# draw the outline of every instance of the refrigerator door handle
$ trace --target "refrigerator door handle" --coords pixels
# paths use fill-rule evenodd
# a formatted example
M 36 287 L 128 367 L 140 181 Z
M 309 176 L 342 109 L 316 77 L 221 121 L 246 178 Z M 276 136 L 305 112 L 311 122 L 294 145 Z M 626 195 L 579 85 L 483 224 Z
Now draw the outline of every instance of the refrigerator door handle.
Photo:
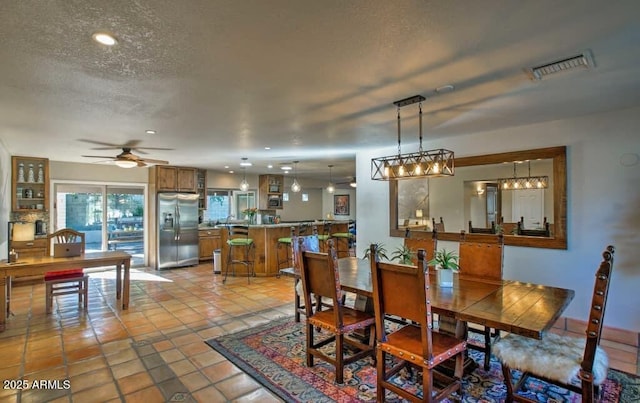
M 176 208 L 176 214 L 177 218 L 176 223 L 176 241 L 179 241 L 181 237 L 180 211 L 180 209 L 179 205 L 176 205 L 175 210 Z

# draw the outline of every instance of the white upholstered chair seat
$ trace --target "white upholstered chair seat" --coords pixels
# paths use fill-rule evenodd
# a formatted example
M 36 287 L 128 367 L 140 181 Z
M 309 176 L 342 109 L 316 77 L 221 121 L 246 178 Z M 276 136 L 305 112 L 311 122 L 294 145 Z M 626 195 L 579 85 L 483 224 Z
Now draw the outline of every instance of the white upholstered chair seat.
M 568 336 L 561 336 L 554 333 L 548 333 L 540 340 L 520 336 L 512 334 L 504 337 L 494 345 L 493 354 L 502 362 L 506 364 L 511 368 L 556 380 L 569 384 L 576 381 L 580 371 L 580 367 L 584 354 L 586 339 Z M 605 351 L 597 346 L 593 369 L 594 384 L 599 385 L 606 379 L 608 368 L 608 358 Z

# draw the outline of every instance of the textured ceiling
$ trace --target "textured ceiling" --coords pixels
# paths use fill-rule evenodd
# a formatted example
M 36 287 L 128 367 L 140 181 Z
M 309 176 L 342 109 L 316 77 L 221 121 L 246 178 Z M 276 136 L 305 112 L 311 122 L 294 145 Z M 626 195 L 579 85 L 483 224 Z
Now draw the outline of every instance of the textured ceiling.
M 80 155 L 115 155 L 120 151 L 96 151 L 94 141 L 121 144 L 140 139 L 140 145 L 174 150 L 147 150 L 147 157 L 168 160 L 171 164 L 223 170 L 226 164 L 237 170 L 242 156 L 255 163 L 247 172 L 265 172 L 267 163 L 298 161 L 298 176 L 328 177 L 327 165 L 332 163 L 335 182 L 353 175 L 355 149 L 396 145 L 395 110 L 392 102 L 418 93 L 428 97 L 423 106 L 426 140 L 564 118 L 639 105 L 640 2 L 633 0 L 606 2 L 598 0 L 564 1 L 412 1 L 188 0 L 178 1 L 108 0 L 3 0 L 0 6 L 0 139 L 11 154 L 40 156 L 60 161 L 94 162 Z M 531 81 L 522 69 L 579 53 L 590 48 L 597 64 L 595 69 L 562 74 L 539 82 Z M 417 139 L 415 109 L 403 109 L 403 143 L 410 152 Z M 111 49 L 92 42 L 91 34 L 102 29 L 115 33 L 120 43 Z M 447 83 L 456 86 L 453 92 L 438 95 L 434 89 Z M 158 130 L 156 135 L 144 134 L 145 128 Z

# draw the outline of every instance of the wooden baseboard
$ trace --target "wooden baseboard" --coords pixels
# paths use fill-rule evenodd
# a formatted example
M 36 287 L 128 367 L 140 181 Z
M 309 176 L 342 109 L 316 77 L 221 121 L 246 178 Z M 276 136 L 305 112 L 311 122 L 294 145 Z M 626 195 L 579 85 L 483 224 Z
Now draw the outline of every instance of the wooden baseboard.
M 602 339 L 635 347 L 640 347 L 640 333 L 628 330 L 604 326 L 602 334 Z M 584 334 L 587 325 L 586 321 L 577 320 L 577 319 L 561 317 L 554 326 L 554 328 L 580 334 Z

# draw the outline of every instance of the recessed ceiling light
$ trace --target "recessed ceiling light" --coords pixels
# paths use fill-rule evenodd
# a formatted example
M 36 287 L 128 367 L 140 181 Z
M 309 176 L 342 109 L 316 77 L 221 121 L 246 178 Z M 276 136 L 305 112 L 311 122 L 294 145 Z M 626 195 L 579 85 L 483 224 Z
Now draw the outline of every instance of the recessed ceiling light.
M 279 168 L 284 171 L 288 171 L 292 170 L 292 167 L 288 165 L 284 165 Z
M 107 46 L 113 46 L 117 44 L 117 42 L 116 38 L 112 35 L 107 33 L 101 32 L 97 32 L 92 35 L 93 39 L 97 42 Z
M 156 134 L 156 130 L 151 130 L 149 129 L 144 131 L 146 132 L 144 133 L 149 134 Z
M 268 170 L 269 169 L 272 169 L 274 167 L 272 166 L 274 165 L 271 164 L 267 165 Z
M 271 150 L 271 147 L 265 146 L 267 147 L 264 147 L 265 150 Z
M 224 169 L 229 169 L 229 167 L 230 166 L 226 165 L 225 164 Z
M 230 173 L 228 174 L 232 174 L 235 172 L 232 170 L 227 171 Z

